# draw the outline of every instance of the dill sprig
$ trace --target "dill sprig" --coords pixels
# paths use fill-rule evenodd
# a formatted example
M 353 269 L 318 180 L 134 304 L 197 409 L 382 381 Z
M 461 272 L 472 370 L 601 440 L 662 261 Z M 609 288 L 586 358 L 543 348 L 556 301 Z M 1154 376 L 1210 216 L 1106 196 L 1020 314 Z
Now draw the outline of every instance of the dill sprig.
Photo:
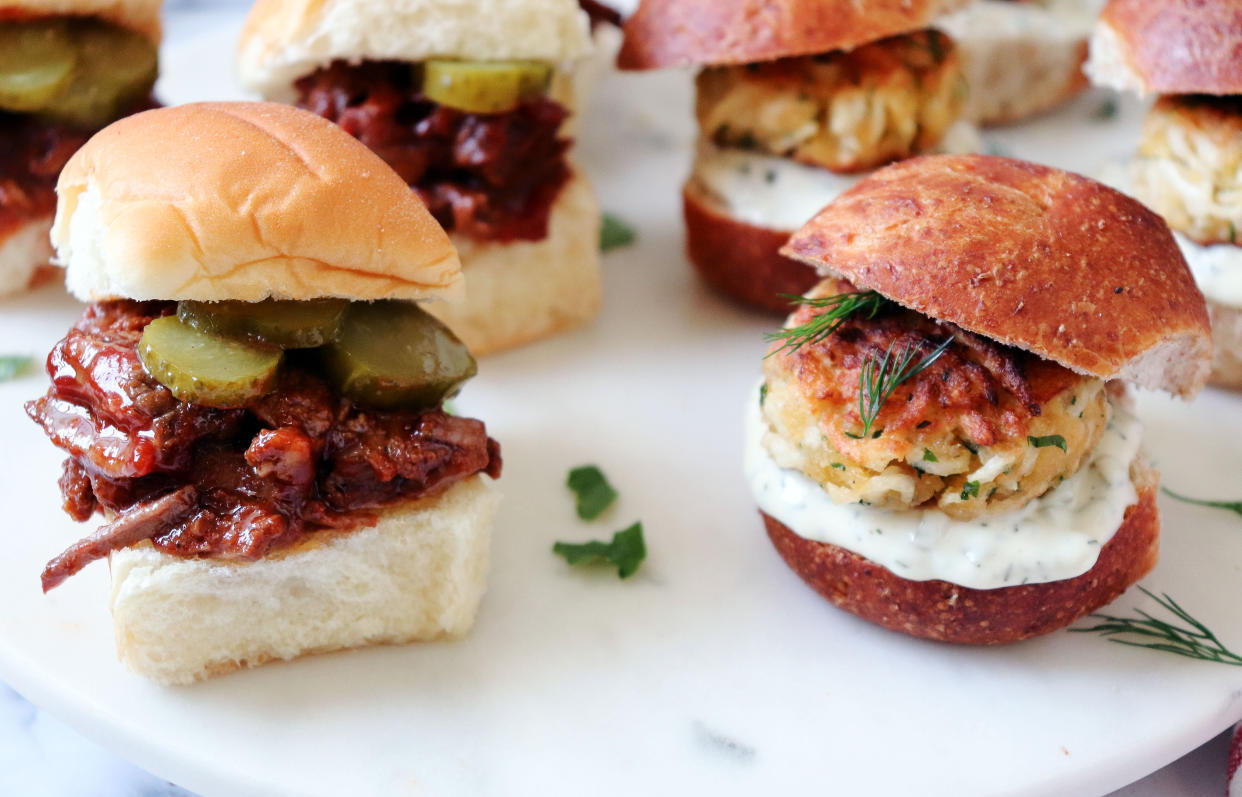
M 1166 652 L 1190 658 L 1242 667 L 1242 656 L 1230 650 L 1202 623 L 1194 618 L 1166 593 L 1159 596 L 1140 586 L 1142 592 L 1176 617 L 1183 625 L 1159 619 L 1140 609 L 1135 609 L 1138 619 L 1097 613 L 1090 616 L 1102 622 L 1090 627 L 1068 629 L 1074 632 L 1097 632 L 1114 643 Z
M 864 425 L 860 435 L 846 434 L 857 439 L 867 438 L 882 408 L 899 386 L 928 368 L 945 352 L 955 338 L 951 336 L 928 355 L 917 360 L 920 350 L 919 346 L 907 343 L 900 355 L 894 357 L 895 340 L 887 349 L 882 359 L 878 359 L 873 351 L 867 355 L 860 373 L 859 414 Z
M 1230 502 L 1232 501 L 1220 501 L 1197 499 L 1182 495 L 1167 488 L 1162 488 L 1163 492 L 1180 501 L 1196 505 L 1213 508 L 1229 510 L 1242 516 L 1242 501 Z
M 792 305 L 802 305 L 825 310 L 803 324 L 766 335 L 769 341 L 783 341 L 782 345 L 770 352 L 767 357 L 786 350 L 794 351 L 805 345 L 819 342 L 830 336 L 849 318 L 857 313 L 865 313 L 865 319 L 873 319 L 887 300 L 875 291 L 858 291 L 817 298 L 812 298 L 782 294 L 783 298 L 789 299 Z

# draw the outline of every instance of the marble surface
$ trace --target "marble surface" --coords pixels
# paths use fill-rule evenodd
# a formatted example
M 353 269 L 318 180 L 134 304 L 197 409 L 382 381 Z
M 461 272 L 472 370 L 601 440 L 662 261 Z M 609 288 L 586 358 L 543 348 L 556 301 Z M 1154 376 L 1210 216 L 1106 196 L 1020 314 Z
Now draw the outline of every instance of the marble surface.
M 0 795 L 25 795 L 29 797 L 75 797 L 88 794 L 103 797 L 183 797 L 192 793 L 152 776 L 109 752 L 105 747 L 87 739 L 46 712 L 40 710 L 0 682 Z M 1111 797 L 1192 797 L 1223 793 L 1227 737 L 1223 734 L 1178 761 L 1148 777 L 1117 792 Z M 235 13 L 247 3 L 234 0 L 169 0 L 166 39 L 171 47 L 182 37 L 191 36 L 217 21 L 221 13 Z

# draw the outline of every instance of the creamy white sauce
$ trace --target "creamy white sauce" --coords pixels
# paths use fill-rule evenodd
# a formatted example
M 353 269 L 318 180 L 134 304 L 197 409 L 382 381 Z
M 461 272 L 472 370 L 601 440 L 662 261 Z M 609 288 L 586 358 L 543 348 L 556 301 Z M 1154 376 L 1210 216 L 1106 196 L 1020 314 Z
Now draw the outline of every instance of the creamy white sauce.
M 801 227 L 822 208 L 869 173 L 838 174 L 826 169 L 797 162 L 787 158 L 732 148 L 721 148 L 705 140 L 699 142 L 691 178 L 731 212 L 734 218 L 755 226 L 792 231 Z M 975 127 L 960 121 L 950 128 L 935 152 L 963 153 L 981 151 L 981 140 Z
M 1242 246 L 1226 243 L 1203 245 L 1197 243 L 1176 231 L 1174 235 L 1201 291 L 1208 298 L 1220 304 L 1236 308 L 1242 308 Z
M 1142 434 L 1141 423 L 1123 407 L 1111 402 L 1112 418 L 1087 464 L 1051 491 L 1014 512 L 957 522 L 938 510 L 892 511 L 858 504 L 836 505 L 819 485 L 799 471 L 779 467 L 762 444 L 769 427 L 761 414 L 756 388 L 748 405 L 746 426 L 745 473 L 759 507 L 803 538 L 833 544 L 858 554 L 909 580 L 939 580 L 978 590 L 1069 579 L 1087 572 L 1095 563 L 1101 550 L 1121 525 L 1126 508 L 1137 502 L 1137 492 L 1130 479 L 1130 467 L 1138 455 Z

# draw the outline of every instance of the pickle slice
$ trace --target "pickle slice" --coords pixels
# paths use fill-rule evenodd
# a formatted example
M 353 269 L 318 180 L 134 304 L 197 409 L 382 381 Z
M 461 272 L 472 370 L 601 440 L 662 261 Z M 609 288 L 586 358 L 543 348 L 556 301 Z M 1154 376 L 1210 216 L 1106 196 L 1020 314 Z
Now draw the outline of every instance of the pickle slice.
M 241 407 L 270 391 L 283 354 L 279 349 L 217 336 L 202 332 L 182 322 L 174 315 L 153 320 L 144 330 L 138 346 L 139 358 L 150 374 L 182 401 L 219 408 Z
M 432 60 L 425 63 L 423 92 L 428 98 L 440 104 L 471 113 L 499 113 L 515 109 L 523 99 L 545 93 L 550 80 L 551 68 L 543 63 L 515 61 L 479 62 Z
M 342 324 L 349 302 L 341 299 L 320 299 L 305 301 L 285 301 L 273 300 L 258 302 L 227 301 L 213 302 L 183 301 L 178 305 L 178 319 L 202 332 L 231 337 L 254 338 L 285 349 L 312 348 L 322 346 L 336 339 Z
M 68 84 L 44 111 L 45 115 L 64 121 L 85 126 L 98 127 L 114 120 L 131 105 L 149 93 L 154 85 L 158 68 L 156 48 L 147 38 L 136 32 L 87 20 L 74 23 L 68 30 L 77 52 L 77 65 Z
M 370 304 L 355 303 L 348 311 L 338 340 L 322 349 L 326 372 L 342 394 L 362 404 L 382 409 L 427 408 L 436 406 L 459 391 L 462 384 L 477 373 L 476 362 L 464 344 L 443 324 L 412 303 L 396 301 L 383 301 Z
M 38 22 L 34 23 L 0 23 L 0 109 L 16 112 L 33 112 L 47 107 L 69 82 L 76 60 L 76 53 L 63 24 L 56 22 Z

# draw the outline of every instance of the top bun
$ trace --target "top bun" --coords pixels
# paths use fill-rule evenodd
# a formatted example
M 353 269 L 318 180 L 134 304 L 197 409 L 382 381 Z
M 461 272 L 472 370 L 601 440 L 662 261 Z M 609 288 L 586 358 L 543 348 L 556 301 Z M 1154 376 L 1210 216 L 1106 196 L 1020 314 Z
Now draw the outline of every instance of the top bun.
M 624 42 L 616 61 L 621 69 L 637 70 L 692 65 L 720 65 L 748 63 L 852 49 L 872 41 L 928 27 L 938 16 L 966 5 L 968 0 L 644 0 L 624 26 Z
M 1095 84 L 1121 90 L 1132 90 L 1140 93 L 1242 95 L 1242 2 L 1233 0 L 1111 0 L 1104 10 L 1092 36 L 1086 71 Z
M 53 16 L 69 16 L 92 17 L 138 32 L 158 44 L 161 38 L 160 10 L 163 0 L 0 0 L 0 19 L 16 19 Z
M 831 203 L 791 238 L 781 253 L 883 295 L 913 310 L 1102 379 L 1121 379 L 1188 397 L 1203 387 L 1210 370 L 1212 347 L 1206 305 L 1164 220 L 1137 201 L 1082 176 L 1031 163 L 985 155 L 918 157 L 879 170 Z
M 118 298 L 259 301 L 268 298 L 419 299 L 454 293 L 460 286 L 460 262 L 447 235 L 401 178 L 368 148 L 335 125 L 311 113 L 286 106 L 257 103 L 202 103 L 152 110 L 117 121 L 94 136 L 69 161 L 58 179 L 58 206 L 51 236 L 58 262 L 67 267 L 66 284 L 74 295 L 87 302 Z
M 532 60 L 558 63 L 571 61 L 589 54 L 592 46 L 587 15 L 574 0 L 284 0 L 257 0 L 248 16 L 238 44 L 237 70 L 243 86 L 267 98 L 291 103 L 295 97 L 291 87 L 296 80 L 333 61 L 394 60 L 417 62 L 433 58 L 473 60 Z

